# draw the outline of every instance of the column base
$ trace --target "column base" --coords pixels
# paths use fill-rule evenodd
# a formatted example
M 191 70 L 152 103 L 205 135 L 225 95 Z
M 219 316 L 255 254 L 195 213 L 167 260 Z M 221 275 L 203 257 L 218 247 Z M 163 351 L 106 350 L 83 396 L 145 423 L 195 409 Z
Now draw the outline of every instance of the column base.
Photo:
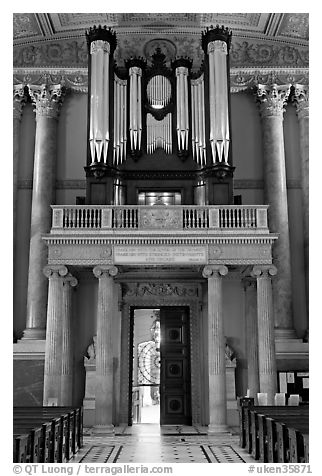
M 228 432 L 230 431 L 228 426 L 225 424 L 212 424 L 208 425 L 208 431 L 207 429 L 208 434 L 229 433 Z
M 274 329 L 275 337 L 275 341 L 283 341 L 293 339 L 298 339 L 298 338 L 294 329 L 282 329 L 276 328 Z
M 109 435 L 114 435 L 115 432 L 113 431 L 115 430 L 114 425 L 110 424 L 111 425 L 95 425 L 92 430 L 93 434 L 98 435 L 106 435 L 111 434 Z
M 46 338 L 46 329 L 28 328 L 26 328 L 23 333 L 23 336 L 21 340 L 45 340 Z

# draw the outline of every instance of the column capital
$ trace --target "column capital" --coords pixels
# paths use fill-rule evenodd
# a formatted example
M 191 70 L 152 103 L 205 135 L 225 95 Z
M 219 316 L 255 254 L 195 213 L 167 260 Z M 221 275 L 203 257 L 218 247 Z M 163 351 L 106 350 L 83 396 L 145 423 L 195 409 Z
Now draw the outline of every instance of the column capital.
M 256 265 L 253 267 L 252 274 L 253 276 L 257 278 L 260 277 L 264 277 L 275 276 L 277 273 L 277 268 L 273 265 Z
M 43 270 L 44 275 L 48 278 L 55 275 L 58 277 L 65 277 L 67 276 L 69 272 L 67 267 L 63 265 L 47 265 Z
M 25 86 L 22 84 L 17 84 L 13 86 L 13 115 L 14 119 L 18 119 L 21 120 L 23 108 L 26 103 L 27 99 L 27 96 Z
M 228 271 L 228 268 L 224 265 L 206 265 L 203 269 L 202 274 L 204 278 L 217 277 L 219 277 L 227 275 Z
M 299 119 L 310 116 L 309 115 L 309 85 L 295 84 L 294 87 L 294 94 L 292 98 L 292 103 L 295 105 L 297 114 L 299 118 Z
M 272 84 L 268 85 L 258 84 L 256 91 L 256 97 L 260 112 L 262 118 L 267 117 L 275 116 L 279 116 L 283 117 L 283 112 L 284 114 L 286 104 L 289 97 L 291 88 L 291 84 L 283 85 Z
M 118 268 L 116 266 L 112 265 L 105 265 L 107 266 L 102 265 L 98 265 L 93 268 L 93 273 L 96 278 L 99 278 L 103 276 L 103 274 L 107 274 L 107 275 L 112 277 L 116 276 L 118 272 Z
M 68 271 L 68 274 L 64 276 L 64 281 L 63 279 L 64 284 L 69 284 L 70 287 L 76 287 L 78 285 L 78 281 L 76 277 L 75 277 L 70 273 Z
M 63 99 L 66 93 L 66 89 L 63 85 L 59 84 L 53 85 L 44 84 L 40 85 L 28 85 L 29 93 L 33 103 L 36 114 L 36 118 L 39 117 L 44 117 L 57 119 L 59 115 Z

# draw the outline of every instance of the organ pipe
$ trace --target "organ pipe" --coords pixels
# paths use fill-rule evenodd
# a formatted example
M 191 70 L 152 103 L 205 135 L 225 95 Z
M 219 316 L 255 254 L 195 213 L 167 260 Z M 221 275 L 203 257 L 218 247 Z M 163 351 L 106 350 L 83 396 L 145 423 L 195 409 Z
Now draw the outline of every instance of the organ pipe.
M 200 166 L 204 166 L 206 163 L 206 153 L 205 130 L 205 117 L 204 84 L 204 76 L 202 75 L 201 77 L 195 80 L 191 80 L 191 100 L 192 108 L 191 106 L 192 120 L 192 138 L 191 136 L 192 143 L 193 157 Z
M 140 150 L 141 144 L 142 129 L 141 98 L 142 98 L 141 91 L 141 83 L 142 69 L 136 66 L 134 66 L 129 69 L 130 81 L 130 122 L 129 126 L 130 134 L 130 140 L 131 150 Z
M 210 140 L 213 163 L 218 162 L 223 162 L 228 163 L 228 157 L 230 141 L 229 120 L 227 77 L 227 57 L 228 51 L 226 42 L 221 40 L 208 42 L 207 50 L 209 57 L 209 91 L 210 113 Z
M 175 68 L 176 80 L 176 91 L 177 123 L 176 127 L 177 133 L 178 148 L 179 152 L 188 150 L 189 123 L 188 100 L 188 74 L 189 70 L 188 67 L 180 65 Z M 177 60 L 174 65 L 181 61 Z M 189 63 L 186 59 L 185 62 Z
M 147 153 L 152 154 L 158 148 L 163 148 L 167 154 L 172 153 L 171 126 L 172 128 L 171 113 L 167 114 L 163 119 L 159 121 L 154 118 L 152 114 L 147 113 Z
M 127 133 L 126 128 L 126 110 L 127 112 L 126 103 L 126 95 L 127 81 L 119 79 L 115 74 L 114 77 L 114 129 L 113 152 L 113 163 L 116 165 L 122 164 L 126 157 L 126 137 Z
M 97 40 L 92 42 L 90 46 L 91 62 L 91 94 L 90 117 L 90 126 L 89 137 L 92 163 L 97 162 L 102 162 L 107 163 L 107 157 L 109 142 L 109 63 L 110 45 L 107 41 Z

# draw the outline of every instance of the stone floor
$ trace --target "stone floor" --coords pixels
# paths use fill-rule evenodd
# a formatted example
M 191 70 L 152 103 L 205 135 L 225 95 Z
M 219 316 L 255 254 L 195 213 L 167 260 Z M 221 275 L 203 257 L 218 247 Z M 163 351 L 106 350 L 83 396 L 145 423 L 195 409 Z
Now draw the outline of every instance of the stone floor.
M 161 427 L 156 424 L 139 424 L 131 426 L 116 427 L 114 436 L 94 436 L 89 428 L 84 435 L 84 445 L 72 462 L 79 463 L 248 463 L 254 461 L 249 454 L 238 445 L 239 438 L 237 432 L 231 432 L 214 435 L 207 435 L 205 427 L 199 427 L 167 425 Z

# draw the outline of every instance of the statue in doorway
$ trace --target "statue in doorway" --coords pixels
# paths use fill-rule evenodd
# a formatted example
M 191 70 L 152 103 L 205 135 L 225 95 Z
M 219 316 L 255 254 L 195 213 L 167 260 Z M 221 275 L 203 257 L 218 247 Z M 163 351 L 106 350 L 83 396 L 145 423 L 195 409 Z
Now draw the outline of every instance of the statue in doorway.
M 97 336 L 93 336 L 93 340 L 91 344 L 88 346 L 87 351 L 85 355 L 90 361 L 95 360 L 96 360 L 96 342 Z

